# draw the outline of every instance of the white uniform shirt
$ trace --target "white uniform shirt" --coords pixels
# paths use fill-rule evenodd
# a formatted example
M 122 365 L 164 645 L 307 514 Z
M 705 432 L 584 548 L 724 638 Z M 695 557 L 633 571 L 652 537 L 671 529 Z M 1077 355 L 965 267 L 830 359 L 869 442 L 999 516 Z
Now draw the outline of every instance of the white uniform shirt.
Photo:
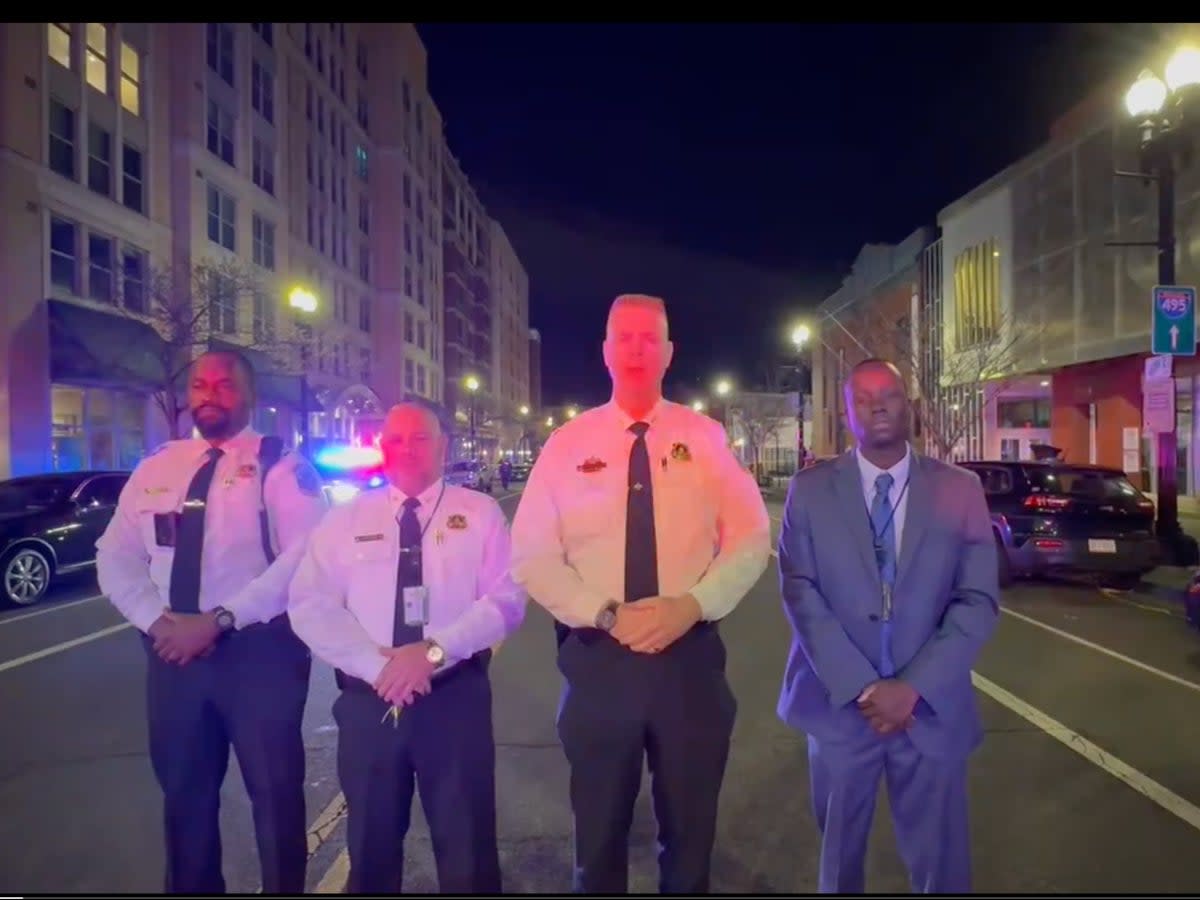
M 317 473 L 301 455 L 286 452 L 267 475 L 264 493 L 257 457 L 262 436 L 248 427 L 222 446 L 224 454 L 218 461 L 206 505 L 199 605 L 201 613 L 220 606 L 233 613 L 237 629 L 271 620 L 285 611 L 288 585 L 303 552 L 306 536 L 328 509 Z M 97 571 L 100 588 L 128 621 L 145 633 L 169 606 L 170 577 L 175 548 L 157 546 L 154 515 L 181 512 L 193 476 L 205 464 L 210 444 L 201 438 L 170 441 L 138 464 L 122 492 L 113 519 L 97 543 Z M 268 566 L 262 543 L 260 517 L 264 494 L 276 560 Z
M 629 457 L 635 437 L 627 428 L 635 421 L 612 402 L 582 413 L 556 430 L 546 443 L 530 475 L 513 524 L 513 578 L 557 619 L 569 627 L 592 627 L 599 611 L 611 600 L 623 601 Z M 769 519 L 760 490 L 729 449 L 723 427 L 717 422 L 684 406 L 663 400 L 645 418 L 649 425 L 645 438 L 650 459 L 660 594 L 671 597 L 690 593 L 698 600 L 704 620 L 717 620 L 729 614 L 763 574 L 770 556 Z
M 863 457 L 856 447 L 855 454 L 862 481 L 868 516 L 875 501 L 877 477 L 885 472 L 893 476 L 893 481 L 888 493 L 889 502 L 893 511 L 892 520 L 897 558 L 899 554 L 905 521 L 908 498 L 906 487 L 908 481 L 911 458 L 911 447 L 906 447 L 905 456 L 888 470 L 881 469 Z
M 374 684 L 387 660 L 379 650 L 393 645 L 399 550 L 399 522 L 406 496 L 391 486 L 360 493 L 349 503 L 335 507 L 315 531 L 291 585 L 288 611 L 293 629 L 318 658 L 349 674 Z M 507 521 L 497 501 L 483 494 L 439 481 L 418 496 L 417 518 L 422 527 L 422 582 L 429 592 L 429 620 L 423 634 L 444 648 L 446 660 L 441 671 L 503 640 L 520 626 L 525 612 L 526 595 L 509 579 L 510 541 Z

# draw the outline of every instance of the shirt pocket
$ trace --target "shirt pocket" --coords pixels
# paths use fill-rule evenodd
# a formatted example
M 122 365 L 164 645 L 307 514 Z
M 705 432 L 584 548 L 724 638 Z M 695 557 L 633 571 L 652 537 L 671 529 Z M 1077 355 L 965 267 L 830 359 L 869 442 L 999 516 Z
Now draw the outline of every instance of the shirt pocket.
M 597 537 L 621 525 L 624 521 L 628 491 L 627 476 L 625 470 L 617 471 L 610 465 L 603 469 L 591 472 L 572 472 L 566 483 L 565 488 L 556 499 L 566 540 L 570 543 Z
M 351 596 L 377 597 L 394 595 L 397 575 L 397 545 L 385 539 L 352 543 L 347 552 L 348 584 Z
M 178 520 L 175 515 L 180 509 L 180 498 L 172 492 L 144 494 L 136 499 L 134 506 L 135 514 L 144 546 L 151 556 L 172 553 L 174 546 L 163 546 L 159 545 L 156 516 L 171 516 L 176 519 L 170 525 L 173 534 L 177 533 Z

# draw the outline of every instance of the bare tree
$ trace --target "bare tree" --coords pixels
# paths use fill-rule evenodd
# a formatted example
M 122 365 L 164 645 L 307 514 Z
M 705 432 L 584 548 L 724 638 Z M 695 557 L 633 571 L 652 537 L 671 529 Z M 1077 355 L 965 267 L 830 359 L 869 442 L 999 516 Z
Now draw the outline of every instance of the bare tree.
M 859 356 L 873 355 L 895 362 L 908 382 L 914 401 L 914 411 L 929 452 L 942 459 L 952 458 L 967 435 L 998 394 L 1004 391 L 1018 374 L 1027 370 L 1029 361 L 1039 358 L 1045 326 L 1001 316 L 986 329 L 973 328 L 969 346 L 958 348 L 945 341 L 941 353 L 932 355 L 925 333 L 915 335 L 907 318 L 892 320 L 878 309 L 857 310 L 843 323 L 860 343 Z
M 283 339 L 278 332 L 277 300 L 267 294 L 253 269 L 238 261 L 205 260 L 194 265 L 159 268 L 151 266 L 139 277 L 127 273 L 121 277 L 116 306 L 122 315 L 150 325 L 160 338 L 151 351 L 154 383 L 150 385 L 155 401 L 165 420 L 171 440 L 179 437 L 179 420 L 187 405 L 182 383 L 192 359 L 212 346 L 214 341 L 267 354 L 274 364 L 284 369 L 297 342 Z M 113 359 L 104 361 L 118 371 L 126 367 L 122 360 L 131 348 L 113 347 Z
M 729 418 L 745 440 L 753 471 L 758 475 L 761 455 L 763 450 L 785 425 L 795 420 L 796 416 L 789 394 L 757 392 L 739 392 L 729 405 Z

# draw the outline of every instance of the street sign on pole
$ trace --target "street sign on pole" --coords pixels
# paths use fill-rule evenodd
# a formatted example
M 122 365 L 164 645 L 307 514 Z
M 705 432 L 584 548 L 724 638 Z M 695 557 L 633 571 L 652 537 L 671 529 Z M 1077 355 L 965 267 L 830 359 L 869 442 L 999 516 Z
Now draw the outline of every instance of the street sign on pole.
M 1197 350 L 1196 327 L 1196 288 L 1192 286 L 1158 285 L 1153 288 L 1151 352 L 1158 355 L 1181 356 L 1195 356 Z

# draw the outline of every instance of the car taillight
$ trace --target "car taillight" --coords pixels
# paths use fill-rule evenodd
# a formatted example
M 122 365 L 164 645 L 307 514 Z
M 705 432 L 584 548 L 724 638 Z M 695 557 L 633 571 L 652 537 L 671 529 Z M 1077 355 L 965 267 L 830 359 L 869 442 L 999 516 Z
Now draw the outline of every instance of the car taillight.
M 1042 511 L 1060 511 L 1068 507 L 1071 502 L 1070 498 L 1058 496 L 1054 496 L 1039 494 L 1033 494 L 1026 497 L 1023 503 L 1024 508 Z

